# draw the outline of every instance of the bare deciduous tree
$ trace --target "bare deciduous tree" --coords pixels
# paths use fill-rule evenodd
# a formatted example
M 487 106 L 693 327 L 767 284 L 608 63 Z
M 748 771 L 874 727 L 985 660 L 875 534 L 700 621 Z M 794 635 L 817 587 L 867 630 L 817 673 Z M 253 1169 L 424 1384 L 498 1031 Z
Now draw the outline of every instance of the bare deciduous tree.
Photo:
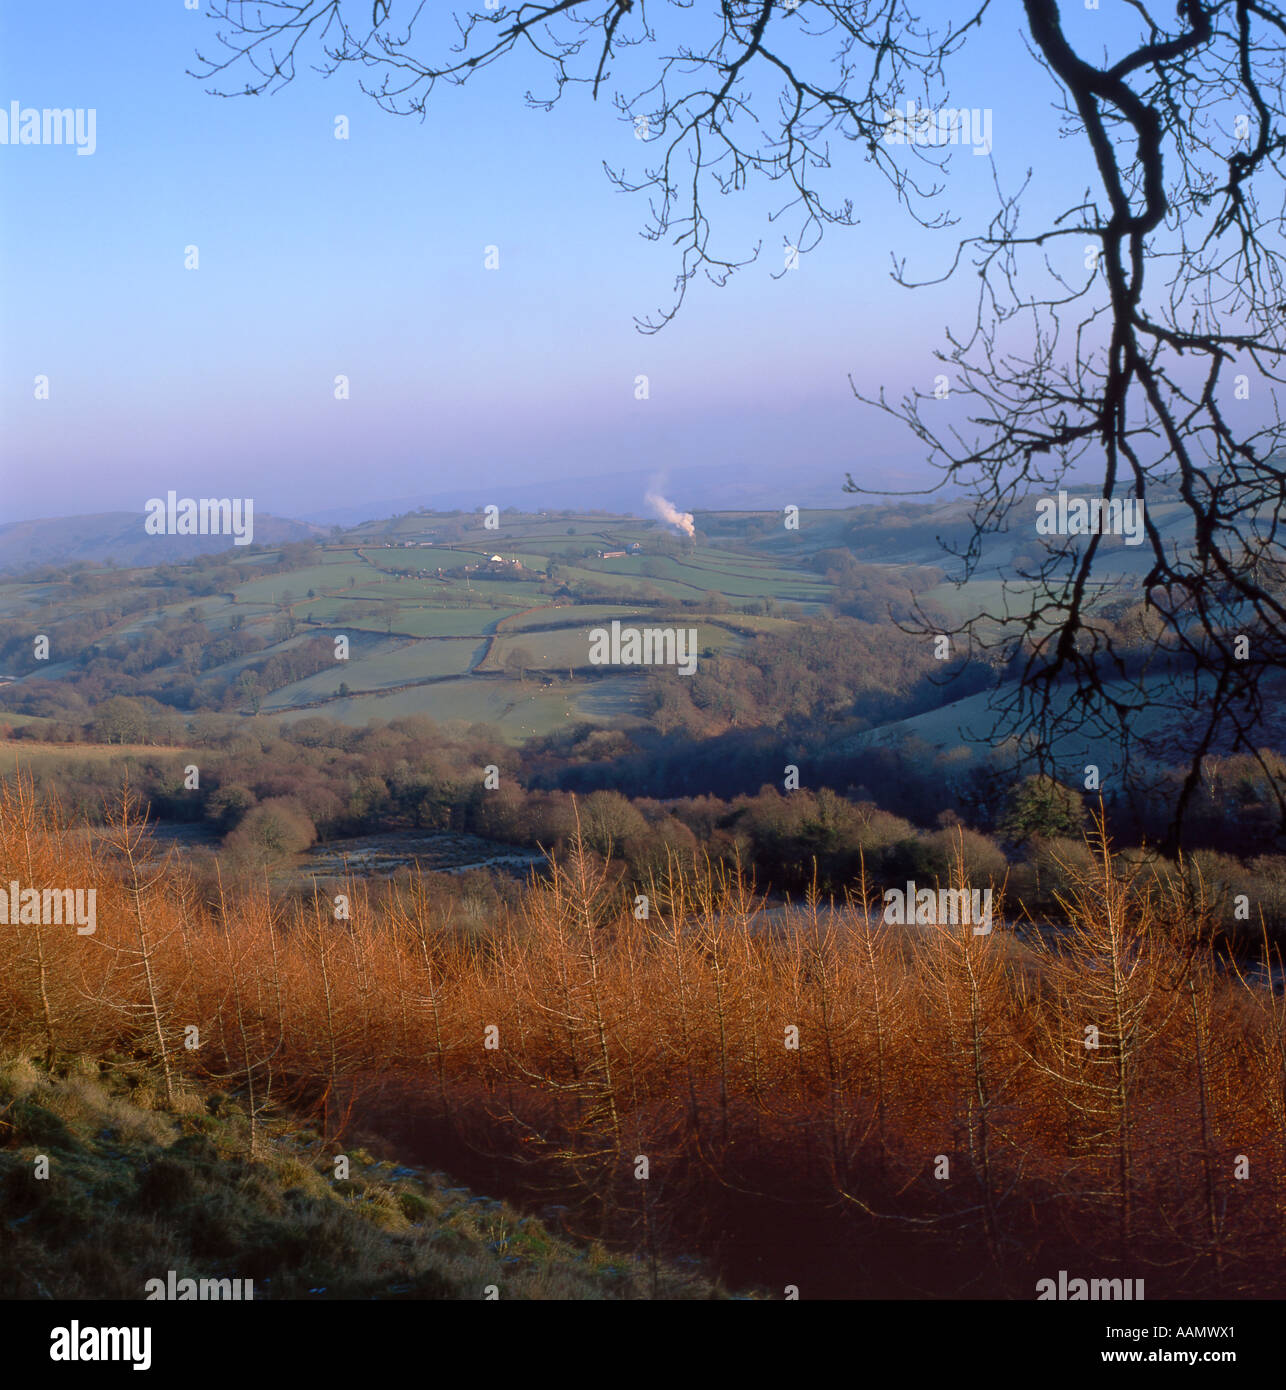
M 1286 661 L 1286 599 L 1280 539 L 1286 483 L 1277 401 L 1285 305 L 1280 238 L 1286 8 L 1270 0 L 1130 0 L 1087 56 L 1053 0 L 1022 0 L 1028 52 L 1048 76 L 1063 135 L 1088 157 L 1093 182 L 1029 227 L 1034 191 L 997 185 L 995 211 L 987 228 L 962 238 L 938 284 L 971 271 L 977 280 L 977 319 L 937 354 L 955 375 L 950 411 L 917 390 L 898 403 L 854 393 L 908 425 L 941 475 L 932 491 L 961 489 L 972 502 L 962 578 L 974 574 L 993 535 L 1028 517 L 1031 496 L 1088 477 L 1104 503 L 1145 502 L 1143 565 L 1112 606 L 1102 534 L 1049 541 L 1035 566 L 1016 566 L 1004 613 L 969 616 L 956 632 L 1000 655 L 994 740 L 1016 734 L 1024 757 L 1048 771 L 1078 738 L 1115 739 L 1125 786 L 1141 790 L 1163 739 L 1179 746 L 1186 775 L 1174 804 L 1172 847 L 1209 755 L 1237 751 L 1261 758 L 1276 678 Z M 772 217 L 793 216 L 786 251 L 807 253 L 828 226 L 854 223 L 853 201 L 824 193 L 836 150 L 849 141 L 921 226 L 947 228 L 956 220 L 944 205 L 949 145 L 888 139 L 891 112 L 911 97 L 932 108 L 960 67 L 963 47 L 979 65 L 990 59 L 989 0 L 925 20 L 913 0 L 721 0 L 716 4 L 567 0 L 473 9 L 447 20 L 420 4 L 357 0 L 220 0 L 219 53 L 198 70 L 224 96 L 234 72 L 246 74 L 242 93 L 268 93 L 291 81 L 305 53 L 327 74 L 353 63 L 368 75 L 362 86 L 387 111 L 422 115 L 439 84 L 458 84 L 520 52 L 546 64 L 552 87 L 527 99 L 546 109 L 577 84 L 604 96 L 642 139 L 643 172 L 605 166 L 614 185 L 648 197 L 650 238 L 673 240 L 681 256 L 672 305 L 638 325 L 649 332 L 670 321 L 699 271 L 720 284 L 755 256 L 717 246 L 706 210 L 712 195 L 741 191 L 757 179 L 786 190 Z M 1286 831 L 1286 785 L 1262 763 Z M 901 260 L 894 279 L 916 283 Z

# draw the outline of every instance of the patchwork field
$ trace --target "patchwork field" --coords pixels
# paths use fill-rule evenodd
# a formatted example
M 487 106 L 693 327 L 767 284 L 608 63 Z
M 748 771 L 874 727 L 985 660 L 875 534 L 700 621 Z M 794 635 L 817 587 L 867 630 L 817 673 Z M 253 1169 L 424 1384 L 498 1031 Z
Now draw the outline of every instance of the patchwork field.
M 313 712 L 338 722 L 362 728 L 373 719 L 395 719 L 418 713 L 443 723 L 490 724 L 499 728 L 505 740 L 516 745 L 533 736 L 547 734 L 578 721 L 609 723 L 643 716 L 641 678 L 633 673 L 596 678 L 580 678 L 569 684 L 562 680 L 547 688 L 529 678 L 525 685 L 513 678 L 476 676 L 366 696 L 330 699 L 318 710 L 273 711 L 273 718 L 285 723 Z
M 1021 611 L 1027 594 L 994 578 L 996 565 L 1033 545 L 1024 527 L 991 539 L 978 575 L 962 587 L 933 579 L 949 570 L 940 543 L 968 523 L 959 503 L 802 511 L 799 530 L 787 531 L 775 513 L 704 513 L 697 521 L 710 532 L 689 540 L 662 523 L 630 516 L 500 513 L 498 530 L 485 526 L 483 513 L 415 513 L 364 524 L 332 538 L 210 557 L 204 584 L 186 584 L 184 566 L 124 571 L 101 577 L 0 581 L 0 628 L 17 650 L 10 693 L 24 680 L 76 683 L 91 653 L 109 649 L 145 692 L 155 689 L 176 712 L 214 707 L 230 715 L 288 719 L 310 711 L 353 724 L 410 713 L 494 723 L 515 741 L 579 718 L 608 723 L 642 716 L 642 674 L 631 670 L 607 677 L 589 666 L 589 631 L 612 621 L 697 629 L 700 655 L 748 656 L 755 633 L 788 635 L 797 622 L 829 613 L 847 562 L 861 577 L 841 611 L 884 622 L 890 596 L 908 600 L 913 587 L 954 624 L 985 611 Z M 949 706 L 909 722 L 917 735 L 956 739 L 960 720 L 973 725 L 973 709 Z M 34 664 L 19 638 L 49 629 L 49 661 Z M 1181 508 L 1160 502 L 1151 515 L 1164 534 L 1181 531 Z M 327 665 L 327 642 L 342 633 L 350 639 L 350 660 Z M 1125 583 L 1140 556 L 1119 544 L 1113 553 Z M 17 705 L 21 718 L 55 718 L 42 707 Z
M 264 705 L 264 712 L 272 712 L 281 708 L 314 704 L 339 694 L 342 686 L 354 691 L 387 690 L 431 680 L 464 675 L 480 660 L 485 647 L 468 638 L 440 638 L 388 646 L 378 653 L 336 664 L 334 670 L 327 670 L 277 690 Z

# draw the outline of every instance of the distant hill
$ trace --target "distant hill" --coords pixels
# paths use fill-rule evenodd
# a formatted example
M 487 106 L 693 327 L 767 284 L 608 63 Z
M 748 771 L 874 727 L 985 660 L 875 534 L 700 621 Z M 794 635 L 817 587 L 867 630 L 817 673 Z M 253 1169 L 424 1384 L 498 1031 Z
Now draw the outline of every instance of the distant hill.
M 230 549 L 243 555 L 248 547 L 234 547 L 230 536 L 147 535 L 144 528 L 145 514 L 120 511 L 23 521 L 0 525 L 0 571 L 18 573 L 43 565 L 63 565 L 81 561 L 114 562 L 124 568 L 176 562 Z M 274 545 L 326 535 L 326 530 L 319 526 L 256 512 L 253 527 L 254 544 Z
M 686 511 L 697 508 L 727 510 L 759 508 L 780 510 L 784 499 L 799 506 L 834 508 L 852 504 L 844 492 L 842 471 L 816 472 L 806 476 L 798 468 L 791 469 L 786 487 L 781 467 L 756 473 L 731 465 L 667 470 L 662 467 L 521 483 L 493 484 L 481 481 L 473 486 L 370 501 L 304 514 L 316 522 L 349 526 L 419 508 L 476 510 L 487 503 L 533 512 L 564 509 L 607 509 L 649 517 L 652 513 L 644 498 L 654 488 L 664 492 Z M 899 487 L 908 485 L 890 464 L 884 475 Z
M 847 547 L 864 562 L 910 564 L 940 567 L 953 579 L 961 570 L 960 555 L 966 550 L 973 530 L 971 498 L 927 502 L 912 500 L 810 513 L 796 534 L 780 529 L 764 536 L 759 546 L 773 554 L 786 555 L 810 543 L 827 547 Z M 1069 543 L 1068 536 L 1043 536 L 1037 527 L 1040 503 L 1057 499 L 1057 492 L 1034 492 L 1015 503 L 1002 530 L 990 532 L 982 539 L 974 579 L 1015 580 L 1019 570 L 1036 571 L 1045 555 L 1044 544 L 1059 546 Z M 1157 486 L 1150 492 L 1146 514 L 1166 544 L 1181 553 L 1192 546 L 1194 531 L 1191 512 L 1175 491 Z M 1128 543 L 1123 535 L 1109 534 L 1100 541 L 1096 573 L 1100 576 L 1145 575 L 1156 558 L 1141 532 L 1138 544 Z M 1068 484 L 1062 489 L 1069 498 L 1087 501 L 1101 495 L 1096 487 Z M 1070 545 L 1082 549 L 1088 542 L 1088 536 L 1071 536 Z M 696 514 L 698 529 L 708 520 L 698 507 Z

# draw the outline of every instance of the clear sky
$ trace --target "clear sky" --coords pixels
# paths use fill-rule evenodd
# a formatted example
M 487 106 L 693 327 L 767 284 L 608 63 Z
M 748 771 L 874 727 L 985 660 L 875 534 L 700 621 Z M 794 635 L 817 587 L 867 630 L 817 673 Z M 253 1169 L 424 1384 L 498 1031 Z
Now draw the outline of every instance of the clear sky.
M 781 279 L 783 226 L 765 220 L 778 190 L 711 202 L 717 234 L 731 251 L 763 241 L 762 261 L 721 289 L 698 282 L 678 319 L 657 336 L 640 336 L 632 320 L 670 303 L 676 250 L 644 239 L 645 203 L 610 188 L 601 161 L 642 168 L 642 147 L 608 102 L 576 89 L 549 115 L 526 108 L 523 91 L 549 84 L 530 61 L 497 65 L 465 88 L 438 91 L 426 122 L 387 115 L 359 91 L 353 68 L 327 81 L 309 71 L 275 97 L 220 99 L 187 74 L 197 48 L 214 53 L 214 21 L 177 0 L 0 0 L 0 106 L 94 108 L 96 151 L 88 158 L 61 147 L 0 145 L 0 467 L 0 520 L 141 507 L 154 494 L 251 496 L 259 509 L 294 516 L 357 502 L 478 486 L 478 503 L 504 503 L 505 484 L 655 467 L 682 506 L 684 470 L 715 466 L 834 480 L 836 506 L 845 469 L 872 484 L 915 474 L 923 454 L 913 437 L 853 399 L 847 378 L 894 395 L 931 381 L 944 326 L 965 320 L 970 286 L 909 293 L 888 280 L 891 249 L 932 273 L 950 259 L 955 233 L 913 233 L 882 181 L 852 146 L 837 146 L 829 189 L 853 197 L 862 225 L 828 231 L 822 246 Z M 1050 82 L 1021 48 L 1017 4 L 1000 0 L 975 53 L 956 68 L 950 104 L 993 108 L 996 171 L 1009 187 L 1033 167 L 1039 195 L 1073 202 L 1075 146 L 1058 146 Z M 949 202 L 975 230 L 991 206 L 991 162 L 964 149 L 951 163 Z M 335 375 L 350 377 L 351 400 L 333 399 Z M 49 400 L 34 399 L 35 375 L 49 375 Z M 958 0 L 930 0 L 926 10 L 959 13 Z M 350 118 L 351 139 L 334 139 L 336 115 Z M 184 269 L 186 246 L 199 246 L 200 270 Z M 636 375 L 649 376 L 650 399 L 635 400 Z M 486 246 L 499 247 L 500 269 L 484 269 Z

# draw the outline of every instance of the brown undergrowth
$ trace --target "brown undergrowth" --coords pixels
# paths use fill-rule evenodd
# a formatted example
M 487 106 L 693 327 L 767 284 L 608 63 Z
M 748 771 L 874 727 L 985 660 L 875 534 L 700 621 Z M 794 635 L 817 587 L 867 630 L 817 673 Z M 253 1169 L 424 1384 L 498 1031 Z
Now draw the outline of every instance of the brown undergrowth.
M 889 928 L 878 919 L 879 885 L 859 881 L 839 908 L 813 901 L 770 915 L 744 879 L 696 862 L 623 890 L 610 868 L 577 846 L 485 933 L 459 931 L 420 880 L 376 901 L 362 883 L 304 904 L 257 892 L 202 893 L 179 857 L 154 866 L 134 807 L 123 807 L 107 842 L 75 835 L 24 786 L 0 789 L 0 886 L 97 890 L 96 931 L 37 921 L 0 924 L 0 1045 L 46 1058 L 123 1050 L 149 1064 L 161 1094 L 194 1080 L 238 1089 L 251 1127 L 270 1104 L 312 1109 L 332 1139 L 356 1116 L 421 1151 L 413 1156 L 531 1203 L 556 1203 L 571 1231 L 629 1242 L 655 1259 L 686 1250 L 714 1257 L 729 1280 L 843 1296 L 1034 1296 L 1035 1280 L 1059 1275 L 1145 1278 L 1149 1296 L 1280 1296 L 1286 1180 L 1286 1006 L 1264 981 L 1281 963 L 1222 960 L 1199 884 L 1124 865 L 1098 828 L 1090 867 L 1070 865 L 1069 926 L 1039 931 L 1001 901 L 990 934 L 959 925 Z

